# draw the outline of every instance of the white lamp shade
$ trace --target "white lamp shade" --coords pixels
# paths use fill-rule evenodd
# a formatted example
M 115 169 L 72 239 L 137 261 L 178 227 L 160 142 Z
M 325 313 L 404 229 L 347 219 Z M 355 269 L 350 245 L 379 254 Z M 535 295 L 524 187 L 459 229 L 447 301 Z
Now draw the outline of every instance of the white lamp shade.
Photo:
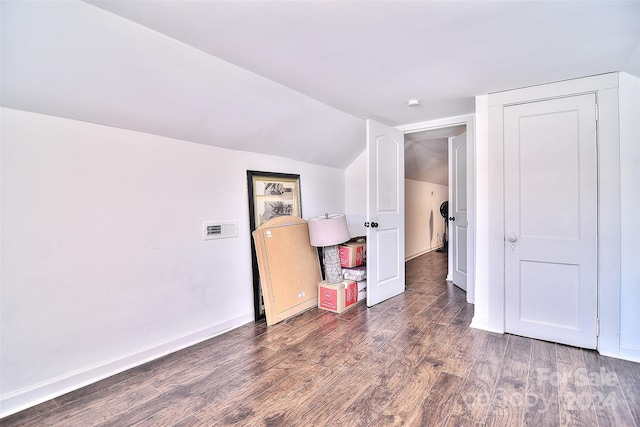
M 350 239 L 350 235 L 345 215 L 343 214 L 325 214 L 325 215 L 314 217 L 308 220 L 310 240 L 311 245 L 317 247 L 323 247 L 335 245 L 343 243 Z

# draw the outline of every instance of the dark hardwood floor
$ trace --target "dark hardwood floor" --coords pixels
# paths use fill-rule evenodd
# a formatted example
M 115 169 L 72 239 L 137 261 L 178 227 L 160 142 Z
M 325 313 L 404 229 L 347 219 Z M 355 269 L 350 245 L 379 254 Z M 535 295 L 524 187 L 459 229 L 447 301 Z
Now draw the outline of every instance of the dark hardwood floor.
M 313 309 L 287 321 L 267 328 L 264 322 L 253 323 L 0 420 L 2 426 L 225 426 L 385 426 L 400 425 L 423 426 L 640 426 L 640 364 L 603 357 L 595 352 L 506 334 L 502 335 L 469 328 L 474 306 L 466 303 L 464 292 L 446 283 L 446 255 L 432 252 L 407 262 L 407 292 L 371 308 L 361 305 L 340 315 Z

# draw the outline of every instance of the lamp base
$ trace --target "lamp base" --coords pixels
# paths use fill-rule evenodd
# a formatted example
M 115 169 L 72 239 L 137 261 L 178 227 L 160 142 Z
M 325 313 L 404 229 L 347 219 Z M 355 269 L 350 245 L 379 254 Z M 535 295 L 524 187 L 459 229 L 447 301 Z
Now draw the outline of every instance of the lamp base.
M 338 245 L 329 246 L 323 247 L 323 255 L 325 274 L 325 280 L 327 283 L 334 284 L 341 283 L 343 280 L 341 265 L 340 266 L 339 250 Z

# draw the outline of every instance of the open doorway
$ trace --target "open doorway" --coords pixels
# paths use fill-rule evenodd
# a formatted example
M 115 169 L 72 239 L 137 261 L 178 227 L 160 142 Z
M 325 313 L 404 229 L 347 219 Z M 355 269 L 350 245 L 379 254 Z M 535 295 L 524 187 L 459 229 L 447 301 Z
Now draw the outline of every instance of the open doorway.
M 448 221 L 448 214 L 442 215 L 442 207 L 448 208 L 449 192 L 449 138 L 462 134 L 466 129 L 465 125 L 454 126 L 409 133 L 405 133 L 405 252 L 407 260 L 411 259 L 430 251 L 446 249 L 449 238 Z
M 474 141 L 473 116 L 470 115 L 398 127 L 405 133 L 405 226 L 406 254 L 407 260 L 440 247 L 444 244 L 444 238 L 448 240 L 448 260 L 449 264 L 447 280 L 467 289 L 467 302 L 474 302 L 474 227 L 473 223 L 474 201 L 474 181 L 473 177 L 474 161 Z M 448 201 L 448 211 L 445 218 L 440 212 L 441 203 Z

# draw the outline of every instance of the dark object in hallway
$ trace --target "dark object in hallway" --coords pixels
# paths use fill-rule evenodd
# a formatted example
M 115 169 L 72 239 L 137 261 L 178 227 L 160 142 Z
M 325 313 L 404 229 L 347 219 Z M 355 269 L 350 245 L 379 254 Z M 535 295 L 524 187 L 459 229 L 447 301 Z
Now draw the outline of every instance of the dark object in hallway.
M 442 238 L 443 240 L 443 246 L 435 251 L 441 253 L 448 253 L 448 201 L 444 201 L 440 207 L 440 213 L 444 220 L 444 229 Z

